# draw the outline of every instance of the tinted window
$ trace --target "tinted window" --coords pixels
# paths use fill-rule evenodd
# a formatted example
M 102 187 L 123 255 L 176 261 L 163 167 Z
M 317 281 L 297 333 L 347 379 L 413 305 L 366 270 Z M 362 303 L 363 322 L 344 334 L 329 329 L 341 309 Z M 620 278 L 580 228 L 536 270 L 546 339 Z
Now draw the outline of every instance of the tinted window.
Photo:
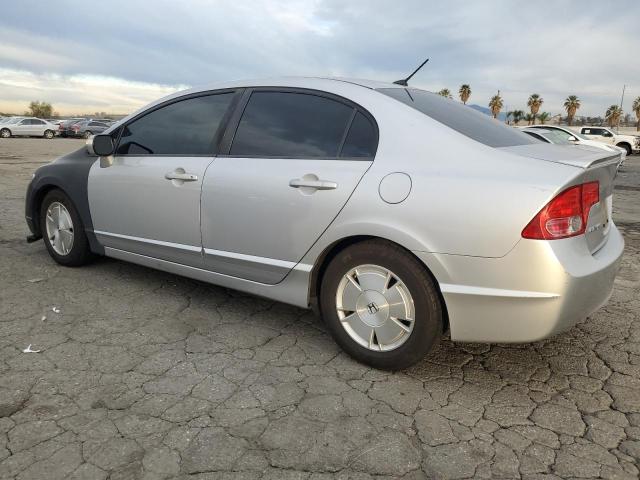
M 237 130 L 230 153 L 237 156 L 288 157 L 336 157 L 348 123 L 353 112 L 353 108 L 334 100 L 310 94 L 275 92 L 253 92 L 245 109 Z
M 359 111 L 355 116 L 351 125 L 340 155 L 342 157 L 374 157 L 377 145 L 377 138 L 376 129 L 368 118 Z
M 204 154 L 211 154 L 214 136 L 231 101 L 233 93 L 227 93 L 191 98 L 173 103 L 147 114 L 124 127 L 117 150 L 118 154 L 138 155 L 143 154 L 195 155 Z
M 533 132 L 529 131 L 525 131 L 525 133 L 534 138 L 545 143 L 549 143 L 550 142 L 543 137 L 543 136 Z
M 456 101 L 422 90 L 410 88 L 384 88 L 379 91 L 412 107 L 439 122 L 474 140 L 491 147 L 504 147 L 535 143 L 534 139 L 524 133 Z
M 36 119 L 34 119 L 33 121 L 32 119 L 32 124 L 37 125 L 44 125 L 45 123 L 44 121 Z

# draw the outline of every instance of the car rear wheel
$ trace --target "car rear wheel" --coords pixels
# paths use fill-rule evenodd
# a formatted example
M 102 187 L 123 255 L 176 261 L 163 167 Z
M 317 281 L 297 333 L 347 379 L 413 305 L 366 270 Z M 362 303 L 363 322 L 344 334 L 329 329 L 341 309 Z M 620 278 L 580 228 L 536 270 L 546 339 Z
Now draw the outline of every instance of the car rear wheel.
M 93 135 L 92 132 L 88 131 L 86 131 L 83 136 L 86 139 L 88 139 Z
M 54 132 L 50 130 L 46 130 L 44 133 L 44 138 L 49 139 L 55 138 L 54 137 Z
M 3 138 L 9 138 L 11 137 L 11 133 L 9 129 L 3 128 L 5 129 L 0 130 L 0 137 Z
M 422 359 L 438 342 L 442 333 L 443 319 L 442 307 L 436 287 L 425 267 L 411 254 L 397 245 L 381 240 L 369 240 L 352 245 L 338 253 L 330 262 L 322 278 L 320 297 L 322 315 L 336 341 L 345 351 L 358 360 L 378 368 L 395 370 L 407 367 Z
M 40 207 L 40 226 L 46 248 L 51 256 L 57 263 L 67 266 L 78 266 L 88 263 L 92 257 L 87 238 L 82 223 L 75 207 L 66 194 L 60 190 L 56 189 L 47 193 Z

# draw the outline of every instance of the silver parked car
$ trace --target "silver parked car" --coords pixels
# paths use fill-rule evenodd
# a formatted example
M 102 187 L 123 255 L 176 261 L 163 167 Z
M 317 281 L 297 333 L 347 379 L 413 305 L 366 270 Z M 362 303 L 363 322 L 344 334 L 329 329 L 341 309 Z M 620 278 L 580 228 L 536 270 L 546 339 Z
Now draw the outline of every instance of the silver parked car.
M 304 307 L 317 307 L 337 342 L 355 358 L 379 368 L 403 368 L 421 359 L 448 329 L 453 340 L 476 342 L 530 342 L 558 333 L 595 311 L 609 299 L 623 250 L 623 240 L 611 217 L 613 186 L 618 154 L 545 144 L 454 101 L 418 89 L 369 81 L 315 78 L 288 78 L 225 84 L 177 93 L 141 109 L 92 139 L 89 150 L 81 149 L 37 170 L 26 194 L 26 219 L 34 241 L 42 237 L 50 254 L 60 265 L 81 266 L 97 253 Z
M 34 117 L 18 118 L 14 121 L 0 124 L 0 138 L 8 138 L 14 136 L 32 136 L 43 137 L 51 140 L 55 135 L 57 127 L 45 120 Z

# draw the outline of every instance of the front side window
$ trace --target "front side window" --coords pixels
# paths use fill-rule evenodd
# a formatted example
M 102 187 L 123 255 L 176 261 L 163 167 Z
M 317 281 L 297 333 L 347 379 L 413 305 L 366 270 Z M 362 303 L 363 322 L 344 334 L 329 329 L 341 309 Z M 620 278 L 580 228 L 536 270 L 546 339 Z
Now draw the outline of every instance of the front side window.
M 213 153 L 212 143 L 217 130 L 231 102 L 233 95 L 231 92 L 190 98 L 166 105 L 143 116 L 126 125 L 123 129 L 116 153 L 120 155 L 147 155 L 151 154 L 168 155 L 209 155 Z
M 456 131 L 474 140 L 494 148 L 515 146 L 535 143 L 534 139 L 528 135 L 467 106 L 455 101 L 427 91 L 413 88 L 383 88 L 378 91 L 403 103 Z
M 234 156 L 283 157 L 305 157 L 336 158 L 348 124 L 353 114 L 353 108 L 335 100 L 311 94 L 286 92 L 257 91 L 252 93 L 238 126 L 230 152 Z

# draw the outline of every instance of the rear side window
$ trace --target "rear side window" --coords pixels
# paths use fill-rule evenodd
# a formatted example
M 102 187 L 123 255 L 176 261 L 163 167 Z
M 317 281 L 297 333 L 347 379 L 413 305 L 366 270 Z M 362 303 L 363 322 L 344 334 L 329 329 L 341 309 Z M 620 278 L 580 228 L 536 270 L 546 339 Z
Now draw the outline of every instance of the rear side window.
M 376 129 L 370 120 L 362 113 L 358 111 L 355 116 L 351 125 L 340 154 L 341 157 L 354 158 L 362 157 L 373 158 L 375 155 L 377 144 L 377 133 Z
M 117 154 L 126 155 L 146 155 L 151 154 L 174 155 L 210 155 L 213 151 L 213 141 L 217 130 L 232 100 L 233 92 L 196 97 L 178 101 L 153 111 L 134 121 L 124 127 L 117 150 Z
M 337 157 L 345 132 L 353 113 L 354 108 L 332 99 L 311 94 L 286 92 L 275 92 L 257 91 L 252 93 L 238 126 L 230 152 L 234 156 L 283 157 L 308 157 L 331 158 Z
M 533 138 L 522 132 L 458 102 L 427 91 L 410 88 L 383 88 L 378 91 L 412 107 L 435 120 L 447 126 L 472 139 L 488 146 L 497 148 L 536 143 Z

